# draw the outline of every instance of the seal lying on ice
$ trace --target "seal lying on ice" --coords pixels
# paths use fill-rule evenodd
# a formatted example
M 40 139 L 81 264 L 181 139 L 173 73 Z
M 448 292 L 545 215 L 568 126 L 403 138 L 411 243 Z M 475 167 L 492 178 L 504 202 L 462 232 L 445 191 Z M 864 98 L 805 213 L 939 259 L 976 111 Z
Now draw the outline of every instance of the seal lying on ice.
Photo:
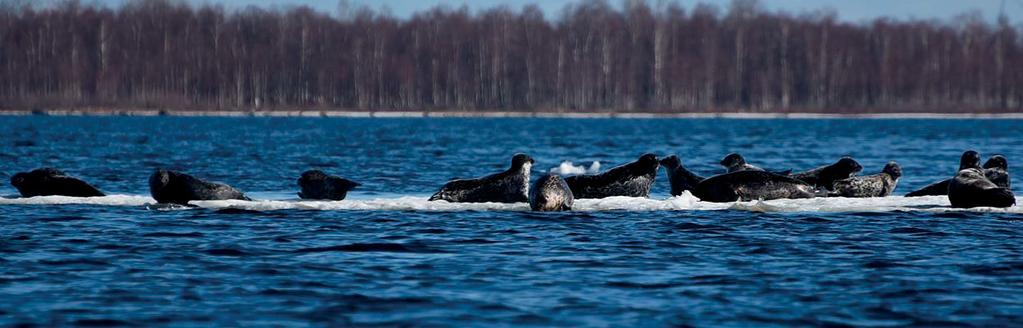
M 91 197 L 106 196 L 95 187 L 82 180 L 68 175 L 60 170 L 52 168 L 41 168 L 26 172 L 17 173 L 11 177 L 11 183 L 19 192 L 23 197 L 50 196 Z
M 615 196 L 648 197 L 659 167 L 659 162 L 654 154 L 644 154 L 637 161 L 615 167 L 601 174 L 572 176 L 565 179 L 575 198 L 579 199 L 588 198 L 603 198 Z
M 574 202 L 574 197 L 567 183 L 559 175 L 549 174 L 541 177 L 532 185 L 529 194 L 529 201 L 531 209 L 535 211 L 570 211 Z
M 430 201 L 444 200 L 451 202 L 465 202 L 472 203 L 489 202 L 508 203 L 527 202 L 530 176 L 530 171 L 535 161 L 526 154 L 517 154 L 513 156 L 510 168 L 505 171 L 475 179 L 458 179 L 449 181 L 438 191 L 430 197 Z
M 187 205 L 189 201 L 200 200 L 251 200 L 240 191 L 223 183 L 208 182 L 180 172 L 159 169 L 149 179 L 149 184 L 152 197 L 159 203 L 165 203 Z
M 834 182 L 834 191 L 829 195 L 833 196 L 862 198 L 869 197 L 883 197 L 891 195 L 902 175 L 901 167 L 896 162 L 892 161 L 887 163 L 880 173 L 871 175 L 852 177 L 847 179 L 839 180 Z

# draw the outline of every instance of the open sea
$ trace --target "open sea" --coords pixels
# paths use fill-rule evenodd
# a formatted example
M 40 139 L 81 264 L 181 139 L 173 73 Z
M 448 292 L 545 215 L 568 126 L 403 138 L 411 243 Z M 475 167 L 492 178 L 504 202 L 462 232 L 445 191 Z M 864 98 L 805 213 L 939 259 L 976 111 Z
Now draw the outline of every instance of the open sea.
M 951 210 L 945 197 L 901 198 L 902 194 L 954 174 L 963 150 L 1007 155 L 1012 173 L 1023 158 L 1023 120 L 692 119 L 438 119 L 98 117 L 0 116 L 0 325 L 55 326 L 673 326 L 1023 326 L 1023 208 Z M 601 171 L 634 160 L 644 153 L 678 154 L 689 168 L 707 176 L 723 171 L 716 163 L 729 152 L 741 152 L 752 164 L 776 170 L 813 168 L 850 154 L 864 166 L 864 174 L 877 173 L 889 159 L 902 164 L 904 175 L 893 197 L 870 199 L 830 198 L 720 204 L 703 203 L 688 195 L 672 197 L 662 168 L 650 199 L 622 198 L 577 201 L 574 213 L 530 213 L 526 204 L 452 204 L 425 200 L 448 179 L 474 177 L 504 170 L 515 152 L 526 152 L 536 159 L 532 178 L 559 166 L 581 171 L 599 165 Z M 239 188 L 256 200 L 194 202 L 195 208 L 153 206 L 146 180 L 156 167 L 174 169 Z M 92 183 L 111 196 L 94 198 L 42 197 L 20 199 L 8 180 L 14 173 L 48 165 Z M 296 177 L 312 167 L 364 183 L 340 202 L 298 201 Z M 1014 174 L 1016 195 L 1023 195 L 1023 178 Z

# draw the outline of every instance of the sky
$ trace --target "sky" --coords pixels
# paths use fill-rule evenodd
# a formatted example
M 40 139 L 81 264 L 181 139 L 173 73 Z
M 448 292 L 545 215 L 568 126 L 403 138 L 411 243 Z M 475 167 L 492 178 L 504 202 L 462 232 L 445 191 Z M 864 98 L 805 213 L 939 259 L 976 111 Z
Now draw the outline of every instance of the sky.
M 766 8 L 773 11 L 784 11 L 795 13 L 825 9 L 833 9 L 840 19 L 851 22 L 863 22 L 882 16 L 886 16 L 903 19 L 950 19 L 968 11 L 979 11 L 986 20 L 993 21 L 997 17 L 1003 2 L 1005 2 L 1005 12 L 1012 23 L 1023 22 L 1023 0 L 761 0 Z M 467 5 L 472 11 L 504 5 L 517 9 L 529 4 L 538 4 L 548 17 L 556 17 L 563 7 L 579 0 L 348 0 L 351 4 L 362 5 L 377 9 L 385 7 L 397 17 L 408 17 L 415 12 L 430 8 L 436 5 L 445 5 L 455 8 Z M 307 5 L 323 12 L 337 13 L 338 0 L 184 0 L 194 4 L 221 4 L 229 8 L 241 8 L 251 5 L 285 8 L 298 5 Z M 687 9 L 700 2 L 726 7 L 731 0 L 679 0 Z M 128 0 L 97 0 L 101 3 L 116 5 Z M 622 1 L 609 0 L 610 3 L 617 4 Z M 658 1 L 650 0 L 650 4 Z

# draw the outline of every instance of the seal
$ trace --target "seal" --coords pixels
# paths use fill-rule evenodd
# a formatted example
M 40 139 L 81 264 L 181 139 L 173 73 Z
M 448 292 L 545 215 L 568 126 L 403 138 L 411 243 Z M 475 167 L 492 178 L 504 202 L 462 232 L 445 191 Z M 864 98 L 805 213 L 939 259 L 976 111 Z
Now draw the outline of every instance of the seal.
M 160 204 L 171 204 L 188 205 L 188 201 L 203 200 L 251 200 L 240 191 L 223 183 L 208 182 L 180 172 L 158 169 L 149 177 L 149 184 L 151 195 Z
M 10 182 L 19 192 L 23 197 L 50 196 L 91 197 L 106 196 L 95 187 L 82 180 L 68 175 L 64 172 L 60 170 L 52 168 L 41 168 L 26 172 L 18 173 L 11 177 Z
M 806 171 L 789 174 L 790 176 L 806 183 L 819 189 L 824 189 L 829 191 L 833 190 L 833 185 L 835 181 L 850 178 L 862 170 L 862 166 L 856 161 L 850 157 L 846 156 L 841 158 L 835 163 Z
M 947 195 L 949 186 L 952 179 L 946 179 L 931 184 L 919 189 L 906 194 L 905 197 L 934 196 Z M 978 152 L 972 150 L 968 150 L 961 155 L 959 168 L 957 172 L 970 168 L 982 169 L 980 165 L 980 156 Z
M 726 202 L 760 200 L 811 198 L 816 196 L 814 187 L 802 181 L 793 178 L 764 171 L 743 170 L 710 177 L 699 183 L 691 193 L 702 201 L 715 202 Z
M 731 173 L 739 171 L 747 170 L 760 171 L 766 171 L 761 168 L 747 163 L 744 157 L 737 153 L 732 153 L 727 155 L 720 161 L 720 165 L 724 166 L 727 170 L 727 173 Z
M 444 200 L 451 202 L 460 202 L 477 203 L 486 202 L 509 203 L 528 202 L 528 195 L 530 175 L 530 171 L 535 161 L 527 155 L 522 153 L 513 155 L 510 168 L 502 172 L 475 179 L 457 179 L 449 181 L 437 192 L 430 197 L 430 201 Z
M 615 196 L 642 197 L 648 197 L 659 167 L 658 159 L 652 154 L 644 154 L 636 161 L 613 168 L 601 174 L 572 176 L 564 178 L 576 199 L 593 198 L 603 198 Z
M 297 182 L 301 189 L 297 196 L 303 199 L 330 200 L 340 201 L 346 198 L 347 192 L 361 184 L 356 182 L 339 177 L 340 176 L 329 175 L 319 170 L 308 170 L 301 175 Z
M 660 160 L 660 165 L 664 167 L 669 181 L 672 196 L 677 196 L 682 195 L 684 191 L 692 190 L 701 182 L 706 179 L 686 169 L 679 157 L 675 155 L 671 155 Z
M 1007 160 L 1003 155 L 993 155 L 984 163 L 982 167 L 987 178 L 998 186 L 1004 188 L 1011 189 L 1011 182 L 1009 174 Z
M 567 183 L 559 175 L 551 174 L 547 174 L 538 179 L 530 188 L 529 197 L 530 208 L 534 211 L 569 211 L 573 205 L 574 201 L 574 197 Z
M 893 161 L 888 162 L 880 173 L 866 176 L 858 176 L 840 180 L 834 182 L 834 191 L 828 196 L 851 197 L 857 198 L 876 197 L 885 197 L 891 195 L 902 175 L 902 170 L 900 165 Z
M 949 184 L 948 197 L 952 207 L 957 208 L 992 207 L 1009 207 L 1015 204 L 1015 197 L 1009 189 L 1000 187 L 989 180 L 981 169 L 973 168 L 967 168 L 959 171 Z

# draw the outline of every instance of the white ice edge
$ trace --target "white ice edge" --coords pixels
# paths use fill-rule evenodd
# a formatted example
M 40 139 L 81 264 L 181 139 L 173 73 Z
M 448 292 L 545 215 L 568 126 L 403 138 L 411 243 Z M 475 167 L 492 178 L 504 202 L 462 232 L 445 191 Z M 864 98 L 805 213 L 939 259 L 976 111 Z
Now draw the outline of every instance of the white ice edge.
M 876 198 L 822 198 L 720 203 L 703 202 L 688 193 L 680 196 L 661 199 L 622 197 L 613 197 L 601 199 L 577 199 L 572 210 L 586 212 L 609 211 L 637 211 L 734 210 L 757 212 L 880 212 L 903 211 L 942 212 L 959 211 L 1014 213 L 1023 213 L 1023 207 L 958 209 L 950 208 L 947 197 L 941 196 L 916 197 L 910 198 L 899 196 Z M 287 210 L 368 210 L 391 211 L 529 211 L 529 204 L 521 203 L 510 204 L 498 203 L 451 203 L 444 201 L 428 201 L 428 196 L 394 196 L 371 198 L 356 197 L 340 201 L 309 201 L 294 199 L 260 199 L 251 201 L 233 200 L 211 201 L 192 201 L 192 205 L 207 209 L 240 209 L 258 211 Z M 51 205 L 72 204 L 145 207 L 157 203 L 151 197 L 138 195 L 111 195 L 103 197 L 89 197 L 85 198 L 56 196 L 49 196 L 26 198 L 0 198 L 0 205 Z M 265 195 L 281 195 L 281 193 L 261 193 Z M 1019 196 L 1016 203 L 1023 201 Z

